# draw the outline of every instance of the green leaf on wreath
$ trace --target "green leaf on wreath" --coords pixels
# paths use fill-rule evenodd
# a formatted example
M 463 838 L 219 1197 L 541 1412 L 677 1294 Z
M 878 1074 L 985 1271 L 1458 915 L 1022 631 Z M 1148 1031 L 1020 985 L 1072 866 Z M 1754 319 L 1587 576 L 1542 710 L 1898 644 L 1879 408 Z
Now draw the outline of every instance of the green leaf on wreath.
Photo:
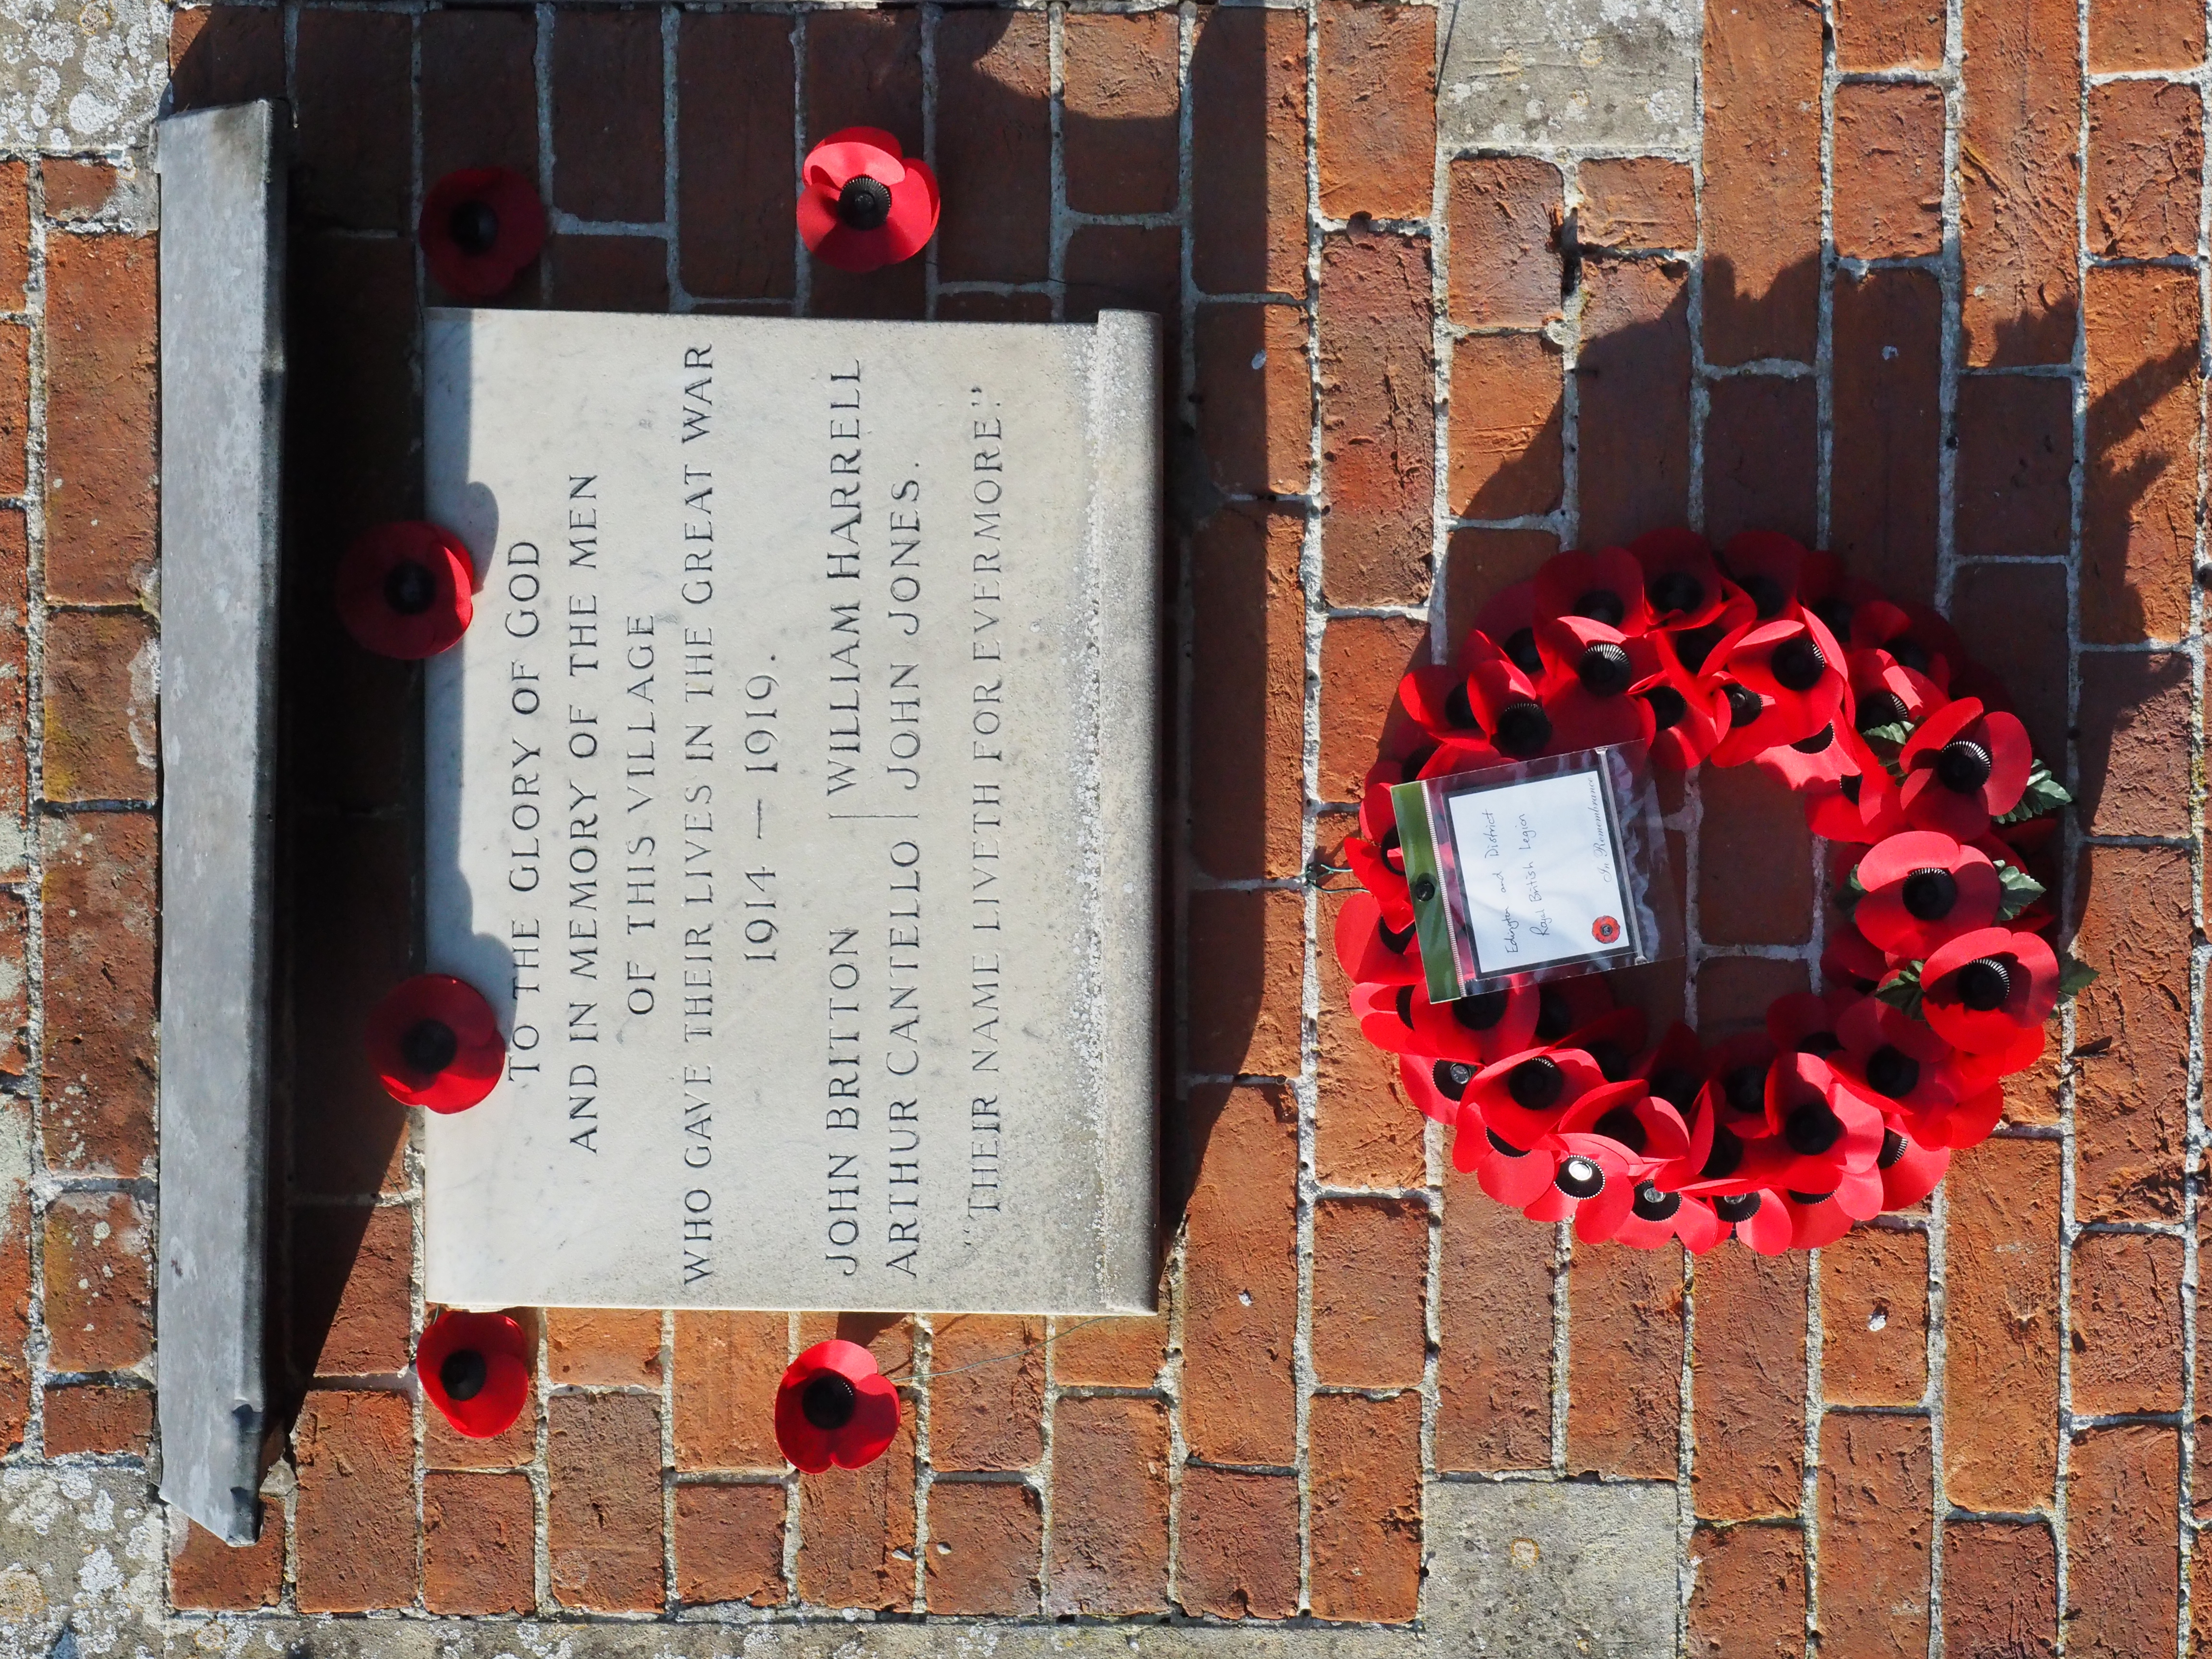
M 2008 921 L 2021 914 L 2045 894 L 2046 889 L 2025 872 L 2008 863 L 1999 860 L 1995 862 L 2002 886 L 2001 904 L 1996 920 L 1999 922 Z
M 1863 729 L 1860 734 L 1871 742 L 1889 746 L 1893 749 L 1900 749 L 1910 738 L 1913 728 L 1910 722 L 1900 721 L 1881 725 Z
M 1917 960 L 1908 963 L 1880 984 L 1874 994 L 1877 999 L 1898 1008 L 1911 1018 L 1921 1018 L 1923 994 L 1921 981 L 1923 962 Z
M 2059 995 L 2062 1003 L 2070 1000 L 2100 976 L 2098 970 L 2080 961 L 2069 953 L 2063 951 L 2057 954 L 2060 967 Z
M 1996 820 L 1998 824 L 2008 825 L 2035 818 L 2073 803 L 2074 798 L 2069 791 L 2052 775 L 2039 757 L 2033 762 L 2030 775 L 2019 803 Z
M 1860 881 L 1855 865 L 1837 890 L 1833 898 L 1838 908 L 1847 920 L 1854 914 L 1856 905 L 1866 894 L 1867 890 Z

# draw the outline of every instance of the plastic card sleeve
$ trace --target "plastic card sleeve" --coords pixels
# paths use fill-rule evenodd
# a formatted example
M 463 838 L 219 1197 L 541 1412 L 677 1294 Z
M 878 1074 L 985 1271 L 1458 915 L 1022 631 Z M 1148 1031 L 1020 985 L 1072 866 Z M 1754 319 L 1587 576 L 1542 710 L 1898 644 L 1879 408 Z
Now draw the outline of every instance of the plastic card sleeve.
M 1399 785 L 1392 795 L 1430 1001 L 1442 1002 L 1504 987 L 1659 961 L 1682 955 L 1682 927 L 1647 750 L 1639 744 L 1605 746 Z

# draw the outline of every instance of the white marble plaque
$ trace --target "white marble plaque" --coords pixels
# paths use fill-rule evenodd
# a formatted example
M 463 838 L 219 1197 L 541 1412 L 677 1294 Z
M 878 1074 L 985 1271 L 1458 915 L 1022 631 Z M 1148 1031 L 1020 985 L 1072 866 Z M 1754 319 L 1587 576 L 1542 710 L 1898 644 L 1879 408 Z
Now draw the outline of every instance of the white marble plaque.
M 427 1295 L 450 1304 L 1097 1312 L 1149 1310 L 1153 1297 L 1158 433 L 1154 319 L 1109 313 L 1094 328 L 434 310 L 427 328 L 427 511 L 466 539 L 480 571 L 475 622 L 459 646 L 428 665 L 428 962 L 486 993 L 510 1039 L 507 1074 L 482 1105 L 427 1121 Z

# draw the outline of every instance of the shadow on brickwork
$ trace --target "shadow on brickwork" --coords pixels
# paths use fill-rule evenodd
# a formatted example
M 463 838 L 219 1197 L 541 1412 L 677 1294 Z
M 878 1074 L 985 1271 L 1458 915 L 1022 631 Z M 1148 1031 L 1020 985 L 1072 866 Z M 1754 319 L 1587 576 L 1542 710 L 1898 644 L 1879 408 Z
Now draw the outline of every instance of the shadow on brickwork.
M 279 988 L 272 1167 L 271 1370 L 276 1419 L 289 1423 L 315 1378 L 397 1376 L 410 1364 L 410 1194 L 420 1187 L 406 1114 L 385 1097 L 362 1060 L 363 1018 L 386 987 L 422 966 L 421 672 L 358 651 L 336 623 L 331 580 L 338 554 L 367 526 L 421 513 L 420 306 L 441 296 L 418 292 L 409 209 L 413 133 L 420 126 L 426 167 L 533 163 L 538 119 L 527 9 L 393 14 L 300 10 L 289 67 L 283 11 L 218 6 L 179 35 L 172 102 L 179 110 L 264 97 L 289 99 L 294 113 L 280 804 Z M 943 282 L 1016 285 L 943 295 L 941 316 L 1024 319 L 1051 315 L 1051 112 L 1035 89 L 1005 83 L 984 60 L 1011 27 L 1042 27 L 1041 14 L 949 9 L 936 24 Z M 788 53 L 788 16 L 685 15 L 684 30 L 731 30 L 715 88 L 766 87 L 769 112 L 709 155 L 678 138 L 678 160 L 726 192 L 709 216 L 678 186 L 683 283 L 703 307 L 792 314 L 796 301 L 792 262 L 771 245 L 788 231 L 797 163 L 760 54 Z M 1117 307 L 1164 316 L 1168 518 L 1159 581 L 1166 615 L 1162 727 L 1170 780 L 1181 776 L 1174 713 L 1189 643 L 1179 633 L 1188 533 L 1219 506 L 1181 395 L 1182 230 L 1160 224 L 1077 225 L 1066 247 L 1060 310 L 1073 322 Z M 920 10 L 810 11 L 805 68 L 796 82 L 810 135 L 861 122 L 889 128 L 917 153 L 924 136 Z M 1212 155 L 1205 193 L 1237 206 L 1209 220 L 1210 252 L 1224 270 L 1265 270 L 1270 228 L 1265 170 L 1270 106 L 1257 14 L 1202 33 L 1191 80 L 1209 88 L 1216 125 L 1249 136 Z M 556 234 L 509 303 L 647 311 L 669 304 L 661 243 L 636 236 Z M 1252 655 L 1256 671 L 1205 711 L 1258 787 L 1266 710 L 1267 581 L 1257 575 L 1237 590 L 1243 628 L 1218 647 Z M 918 261 L 861 278 L 811 265 L 808 314 L 921 318 L 928 301 Z M 1176 1109 L 1181 1003 L 1172 906 L 1162 906 L 1164 1170 L 1196 1169 L 1207 1138 Z M 1256 933 L 1229 939 L 1212 1007 L 1232 1025 L 1259 1008 L 1267 942 Z M 1178 116 L 1114 121 L 1067 112 L 1062 147 L 1105 153 L 1104 137 L 1174 155 Z M 561 8 L 561 24 L 621 30 L 623 13 Z M 1160 881 L 1171 893 L 1184 830 L 1171 812 Z M 1164 1175 L 1164 1204 L 1171 1229 L 1188 1182 Z M 562 150 L 552 204 L 590 217 L 562 199 L 572 173 Z M 623 158 L 597 154 L 574 169 L 602 178 Z M 441 40 L 468 55 L 440 63 Z

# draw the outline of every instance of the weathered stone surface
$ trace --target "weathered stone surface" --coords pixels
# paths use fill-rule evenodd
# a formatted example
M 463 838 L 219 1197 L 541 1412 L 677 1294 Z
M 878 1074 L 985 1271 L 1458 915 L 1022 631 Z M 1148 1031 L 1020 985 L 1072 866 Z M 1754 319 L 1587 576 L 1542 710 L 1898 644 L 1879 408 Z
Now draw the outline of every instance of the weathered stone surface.
M 1431 1485 L 1426 1501 L 1428 1577 L 1425 1629 L 1435 1650 L 1463 1654 L 1602 1653 L 1609 1659 L 1665 1659 L 1675 1653 L 1676 1599 L 1673 1575 L 1650 1567 L 1675 1557 L 1679 1500 L 1672 1485 L 1559 1483 L 1453 1483 Z
M 44 1656 L 111 1656 L 115 1659 L 163 1651 L 165 1547 L 161 1516 L 142 1475 L 134 1470 L 80 1468 L 10 1468 L 0 1472 L 0 1659 L 44 1659 Z
M 76 152 L 137 142 L 151 120 L 167 81 L 168 8 L 155 0 L 100 0 L 83 7 L 64 0 L 16 0 L 0 9 L 0 147 Z
M 1438 8 L 1443 70 L 1437 117 L 1443 143 L 1453 148 L 1550 144 L 1620 151 L 1689 149 L 1696 141 L 1695 85 L 1702 34 L 1702 7 L 1690 0 L 1464 0 Z

